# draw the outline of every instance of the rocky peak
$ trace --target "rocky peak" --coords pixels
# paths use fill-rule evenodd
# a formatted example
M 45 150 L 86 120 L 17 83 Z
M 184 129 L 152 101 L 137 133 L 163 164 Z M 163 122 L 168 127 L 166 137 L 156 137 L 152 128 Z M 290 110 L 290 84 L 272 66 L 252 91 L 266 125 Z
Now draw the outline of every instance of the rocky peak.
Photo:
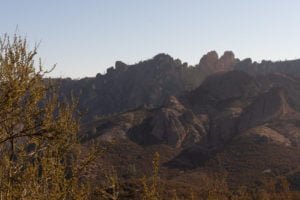
M 231 51 L 225 51 L 223 55 L 219 58 L 219 57 L 216 51 L 211 51 L 202 57 L 199 63 L 198 67 L 208 73 L 212 73 L 226 71 L 232 70 L 234 66 L 236 63 L 236 61 L 234 53 Z
M 114 71 L 115 73 L 115 69 L 112 65 L 112 67 L 107 68 L 106 73 L 107 75 L 111 75 Z
M 157 54 L 157 55 L 153 57 L 153 60 L 157 62 L 172 61 L 173 61 L 173 59 L 170 55 L 163 53 L 159 53 L 161 54 Z
M 235 65 L 236 61 L 234 53 L 231 51 L 225 51 L 223 55 L 220 58 L 218 64 L 218 70 L 223 71 L 225 71 L 232 70 L 234 65 Z
M 127 69 L 127 65 L 121 61 L 116 61 L 115 63 L 115 67 L 117 71 L 125 71 Z
M 215 68 L 218 62 L 219 58 L 219 57 L 216 51 L 211 51 L 209 52 L 203 56 L 200 60 L 199 66 L 204 66 L 210 68 Z

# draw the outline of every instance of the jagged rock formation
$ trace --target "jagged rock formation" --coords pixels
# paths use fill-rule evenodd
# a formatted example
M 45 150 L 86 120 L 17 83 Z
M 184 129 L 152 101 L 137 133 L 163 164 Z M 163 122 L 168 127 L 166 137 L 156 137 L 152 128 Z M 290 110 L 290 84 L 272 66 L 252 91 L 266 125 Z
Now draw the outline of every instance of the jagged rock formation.
M 204 117 L 196 117 L 193 112 L 185 108 L 173 95 L 167 102 L 165 106 L 160 109 L 151 109 L 143 108 L 124 113 L 117 116 L 102 120 L 96 121 L 91 124 L 88 124 L 87 127 L 95 127 L 96 131 L 92 132 L 91 130 L 87 132 L 87 137 L 92 138 L 99 137 L 100 139 L 111 140 L 117 140 L 124 139 L 124 134 L 129 139 L 141 145 L 166 144 L 172 147 L 178 148 L 197 143 L 206 135 L 205 127 L 202 125 L 208 120 Z
M 62 79 L 62 94 L 67 94 L 73 91 L 73 95 L 79 98 L 79 107 L 87 110 L 84 121 L 90 121 L 101 116 L 125 111 L 136 108 L 142 105 L 146 105 L 149 107 L 156 107 L 162 105 L 170 95 L 178 95 L 187 91 L 194 89 L 200 85 L 206 76 L 213 73 L 226 70 L 233 68 L 235 61 L 234 56 L 232 52 L 225 52 L 223 56 L 215 61 L 207 58 L 204 56 L 199 66 L 193 67 L 181 62 L 179 59 L 174 59 L 170 56 L 166 54 L 159 54 L 148 60 L 132 65 L 127 65 L 120 61 L 115 62 L 115 67 L 111 67 L 107 69 L 107 73 L 103 75 L 99 74 L 94 78 L 87 78 L 78 80 Z
M 234 53 L 230 51 L 225 51 L 223 55 L 219 58 L 219 57 L 216 51 L 211 51 L 202 57 L 197 67 L 208 74 L 219 72 L 223 72 L 232 70 L 234 66 L 238 61 L 235 57 Z

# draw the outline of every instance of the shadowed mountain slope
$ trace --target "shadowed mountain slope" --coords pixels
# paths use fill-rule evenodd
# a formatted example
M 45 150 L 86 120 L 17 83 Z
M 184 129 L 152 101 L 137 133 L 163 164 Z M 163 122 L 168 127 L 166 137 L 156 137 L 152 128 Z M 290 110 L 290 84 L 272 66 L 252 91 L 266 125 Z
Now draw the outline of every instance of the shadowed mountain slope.
M 236 62 L 232 52 L 226 52 L 220 59 L 214 51 L 214 59 L 207 58 L 210 53 L 202 58 L 198 66 L 188 66 L 187 63 L 183 63 L 178 59 L 174 59 L 170 56 L 166 54 L 159 54 L 151 59 L 131 65 L 127 65 L 121 61 L 117 61 L 114 67 L 108 68 L 106 75 L 99 74 L 95 77 L 91 78 L 86 78 L 78 80 L 64 79 L 61 80 L 61 93 L 68 96 L 72 90 L 74 97 L 79 97 L 79 108 L 88 110 L 84 120 L 89 121 L 95 119 L 100 116 L 121 112 L 139 107 L 143 105 L 150 107 L 156 107 L 161 105 L 167 100 L 169 96 L 178 95 L 184 92 L 192 90 L 199 86 L 208 75 L 224 69 L 231 69 Z
M 286 75 L 276 74 L 267 74 L 254 76 L 242 71 L 235 70 L 227 72 L 221 72 L 208 77 L 198 88 L 177 97 L 171 95 L 161 106 L 156 108 L 142 107 L 91 122 L 86 126 L 85 131 L 86 140 L 93 138 L 108 142 L 118 142 L 134 144 L 143 148 L 160 149 L 169 145 L 169 153 L 173 150 L 174 154 L 164 155 L 163 172 L 170 175 L 169 180 L 177 180 L 179 175 L 183 180 L 190 173 L 201 173 L 218 171 L 220 167 L 228 173 L 229 184 L 233 187 L 243 184 L 251 184 L 266 176 L 276 176 L 289 174 L 300 165 L 299 141 L 300 135 L 300 116 L 295 105 L 290 105 L 292 101 L 299 100 L 297 88 L 300 82 Z M 176 176 L 171 175 L 178 170 L 188 171 Z M 142 159 L 136 162 L 144 162 Z

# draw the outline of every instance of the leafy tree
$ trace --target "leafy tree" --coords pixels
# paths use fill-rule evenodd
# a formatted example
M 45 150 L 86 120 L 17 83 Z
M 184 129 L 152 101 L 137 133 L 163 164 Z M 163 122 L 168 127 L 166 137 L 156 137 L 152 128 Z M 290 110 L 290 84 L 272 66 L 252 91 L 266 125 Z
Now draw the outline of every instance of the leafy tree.
M 86 164 L 92 159 L 89 155 L 85 161 L 79 161 L 80 153 L 80 147 L 77 135 L 79 128 L 79 121 L 76 115 L 76 100 L 69 103 L 59 98 L 53 84 L 44 76 L 51 71 L 44 71 L 40 59 L 36 59 L 37 52 L 37 48 L 29 49 L 26 39 L 16 35 L 11 38 L 5 34 L 0 40 L 0 152 L 1 156 L 0 165 L 0 199 L 88 199 L 88 186 L 80 178 Z

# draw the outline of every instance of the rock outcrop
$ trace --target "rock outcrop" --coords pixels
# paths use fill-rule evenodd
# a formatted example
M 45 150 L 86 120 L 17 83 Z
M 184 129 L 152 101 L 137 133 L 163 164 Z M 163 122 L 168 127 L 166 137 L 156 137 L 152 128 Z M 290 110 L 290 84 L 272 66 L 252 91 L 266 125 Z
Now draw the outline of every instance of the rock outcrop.
M 233 52 L 229 51 L 225 51 L 223 55 L 219 58 L 219 57 L 216 51 L 212 51 L 210 52 L 209 52 L 201 58 L 198 66 L 197 67 L 209 74 L 219 72 L 225 72 L 233 69 L 235 64 L 237 63 L 237 61 Z
M 267 92 L 268 93 L 263 94 L 256 99 L 247 109 L 243 115 L 240 120 L 239 127 L 239 131 L 247 130 L 248 129 L 273 120 L 274 119 L 282 118 L 289 114 L 293 113 L 294 112 L 288 104 L 284 90 L 283 90 L 279 88 L 274 88 Z
M 124 139 L 124 134 L 129 139 L 141 145 L 165 144 L 175 148 L 179 148 L 193 145 L 201 141 L 202 138 L 207 134 L 205 125 L 209 122 L 206 116 L 197 116 L 191 111 L 183 106 L 176 97 L 172 96 L 161 109 L 149 109 L 145 108 L 139 109 L 105 119 L 96 121 L 87 125 L 86 139 L 95 138 L 103 139 L 107 141 Z

